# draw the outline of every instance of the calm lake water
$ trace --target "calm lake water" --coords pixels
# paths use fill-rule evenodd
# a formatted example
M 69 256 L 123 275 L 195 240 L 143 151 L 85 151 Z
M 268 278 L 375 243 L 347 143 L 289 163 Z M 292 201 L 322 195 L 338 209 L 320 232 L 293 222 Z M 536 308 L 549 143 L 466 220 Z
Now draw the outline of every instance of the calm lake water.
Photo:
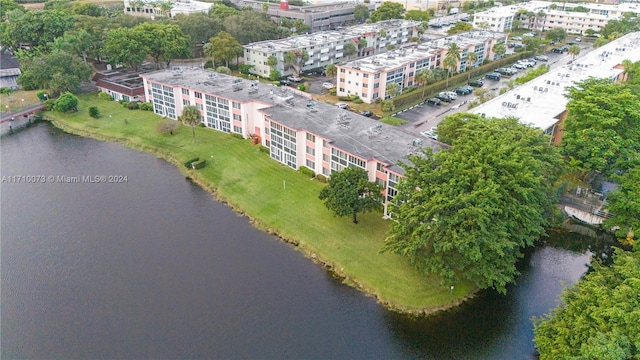
M 523 261 L 522 275 L 505 297 L 487 291 L 459 309 L 428 319 L 412 319 L 385 310 L 371 298 L 333 279 L 327 272 L 278 239 L 251 227 L 246 218 L 238 216 L 197 186 L 186 180 L 172 164 L 122 146 L 65 134 L 45 123 L 1 140 L 1 175 L 88 176 L 126 175 L 127 183 L 73 183 L 17 184 L 4 182 L 1 187 L 1 359 L 174 359 L 179 358 L 248 359 L 531 359 L 534 353 L 531 317 L 542 315 L 557 304 L 557 297 L 565 284 L 574 283 L 586 270 L 589 254 L 547 247 L 536 250 Z

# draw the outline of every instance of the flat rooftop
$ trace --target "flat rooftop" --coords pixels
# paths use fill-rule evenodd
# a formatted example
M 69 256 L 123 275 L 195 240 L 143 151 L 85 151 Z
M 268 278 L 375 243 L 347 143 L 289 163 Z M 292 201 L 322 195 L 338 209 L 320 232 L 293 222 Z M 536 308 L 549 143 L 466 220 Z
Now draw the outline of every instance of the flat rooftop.
M 553 126 L 565 110 L 568 100 L 565 96 L 567 87 L 591 77 L 613 79 L 623 72 L 622 64 L 623 60 L 640 61 L 640 32 L 635 32 L 624 36 L 612 42 L 594 50 L 577 59 L 571 63 L 557 68 L 544 75 L 537 78 L 472 109 L 468 112 L 476 114 L 484 114 L 489 117 L 501 117 L 512 116 L 518 118 L 520 122 L 545 130 Z
M 409 164 L 408 155 L 419 153 L 422 148 L 428 147 L 437 152 L 446 145 L 430 139 L 405 132 L 396 127 L 388 125 L 350 111 L 341 109 L 333 105 L 315 101 L 305 101 L 299 102 L 295 100 L 291 103 L 283 103 L 260 110 L 276 121 L 297 130 L 303 129 L 317 135 L 330 140 L 331 144 L 366 160 L 375 159 L 392 164 L 389 169 L 400 174 L 404 174 L 404 169 L 397 165 L 399 161 Z
M 345 63 L 341 67 L 357 69 L 369 72 L 375 72 L 394 69 L 411 62 L 427 58 L 435 55 L 443 49 L 448 48 L 449 44 L 455 42 L 462 50 L 471 45 L 482 44 L 488 39 L 499 38 L 506 38 L 507 34 L 496 32 L 479 30 L 454 35 L 428 41 L 416 46 L 406 46 L 402 48 Z
M 286 17 L 287 13 L 289 12 L 301 14 L 312 13 L 321 13 L 343 9 L 353 9 L 358 4 L 354 2 L 340 0 L 336 2 L 301 6 L 297 6 L 289 4 L 289 10 L 280 10 L 280 2 L 269 2 L 269 10 L 278 10 L 278 15 L 281 16 Z M 261 9 L 264 2 L 253 0 L 231 0 L 232 3 L 240 8 L 247 6 Z
M 429 147 L 436 151 L 447 145 L 403 131 L 396 127 L 391 126 L 347 110 L 340 109 L 334 105 L 312 100 L 309 95 L 287 87 L 279 87 L 195 68 L 184 68 L 178 71 L 163 70 L 140 75 L 150 81 L 175 86 L 179 86 L 210 94 L 217 95 L 240 102 L 258 101 L 268 106 L 260 110 L 276 121 L 288 127 L 298 130 L 303 129 L 329 140 L 337 147 L 365 159 L 376 159 L 392 164 L 390 169 L 401 174 L 405 171 L 396 164 L 400 161 L 408 162 L 407 155 L 418 152 L 420 148 Z
M 304 35 L 300 35 L 279 40 L 269 40 L 243 45 L 244 49 L 260 51 L 268 53 L 270 52 L 287 51 L 335 41 L 351 39 L 360 37 L 368 33 L 377 33 L 380 29 L 391 30 L 396 30 L 400 28 L 416 27 L 420 25 L 420 22 L 408 20 L 388 20 L 370 24 L 362 24 L 337 30 L 323 31 Z

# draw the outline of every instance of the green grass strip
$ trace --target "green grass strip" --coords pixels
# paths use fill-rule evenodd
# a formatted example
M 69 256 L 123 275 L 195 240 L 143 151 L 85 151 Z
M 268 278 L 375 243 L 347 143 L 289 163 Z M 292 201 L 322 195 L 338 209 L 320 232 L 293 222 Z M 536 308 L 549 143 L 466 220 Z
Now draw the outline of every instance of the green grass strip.
M 190 128 L 182 126 L 172 135 L 159 133 L 156 129 L 158 123 L 166 120 L 150 112 L 138 110 L 128 110 L 117 103 L 98 99 L 94 94 L 80 95 L 78 113 L 64 114 L 49 112 L 45 114 L 55 125 L 68 132 L 103 140 L 120 142 L 129 147 L 148 152 L 172 162 L 185 174 L 237 211 L 247 216 L 257 228 L 275 234 L 294 245 L 308 257 L 322 264 L 346 283 L 376 297 L 379 302 L 396 311 L 417 314 L 427 314 L 450 307 L 473 295 L 476 289 L 471 283 L 459 283 L 453 291 L 441 285 L 439 276 L 422 274 L 410 266 L 406 258 L 392 254 L 380 254 L 379 250 L 384 240 L 388 225 L 379 212 L 359 216 L 359 224 L 353 224 L 350 218 L 336 218 L 318 198 L 319 191 L 324 185 L 273 160 L 248 140 L 240 139 L 211 129 L 197 128 L 194 139 Z M 207 166 L 199 170 L 186 169 L 183 163 L 197 157 L 207 160 Z M 98 120 L 87 115 L 89 106 L 97 106 L 102 114 Z

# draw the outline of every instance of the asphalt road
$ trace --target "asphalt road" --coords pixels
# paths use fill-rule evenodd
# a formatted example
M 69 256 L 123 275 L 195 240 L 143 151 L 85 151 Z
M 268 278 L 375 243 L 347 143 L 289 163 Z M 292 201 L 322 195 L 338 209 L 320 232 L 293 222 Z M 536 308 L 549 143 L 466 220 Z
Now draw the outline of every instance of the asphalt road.
M 420 132 L 429 130 L 437 125 L 445 116 L 456 113 L 468 110 L 467 104 L 476 99 L 475 90 L 473 95 L 458 95 L 457 99 L 448 104 L 443 102 L 440 106 L 429 105 L 425 103 L 404 111 L 394 116 L 408 121 L 402 126 L 406 131 L 418 134 Z M 526 72 L 526 70 L 520 70 L 519 73 L 511 77 L 502 77 L 500 81 L 495 81 L 483 78 L 484 84 L 483 88 L 491 90 L 496 97 L 499 93 L 500 88 L 506 87 L 505 83 L 511 79 L 520 76 Z M 571 56 L 565 53 L 563 54 L 549 52 L 545 54 L 549 57 L 548 65 L 553 69 L 558 67 L 564 65 L 571 60 Z M 590 44 L 580 44 L 582 50 L 581 54 L 583 55 L 592 49 Z M 474 74 L 474 78 L 479 78 L 481 74 Z M 546 62 L 538 61 L 537 66 Z M 451 91 L 456 87 L 451 87 Z

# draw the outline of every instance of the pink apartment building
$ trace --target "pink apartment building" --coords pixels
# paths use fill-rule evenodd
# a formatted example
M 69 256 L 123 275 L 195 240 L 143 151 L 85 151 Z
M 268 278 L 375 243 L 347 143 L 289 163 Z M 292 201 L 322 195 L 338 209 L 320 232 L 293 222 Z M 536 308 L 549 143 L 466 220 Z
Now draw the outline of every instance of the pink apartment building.
M 271 158 L 296 170 L 303 166 L 328 177 L 335 171 L 339 171 L 348 166 L 360 167 L 368 172 L 370 181 L 374 181 L 383 186 L 388 203 L 397 193 L 396 186 L 405 171 L 398 165 L 399 161 L 408 162 L 407 155 L 419 152 L 421 148 L 429 147 L 436 151 L 447 145 L 425 138 L 418 138 L 399 129 L 332 105 L 312 100 L 308 95 L 293 89 L 273 86 L 198 69 L 186 69 L 177 71 L 159 71 L 143 75 L 146 98 L 154 104 L 154 113 L 176 120 L 186 105 L 194 105 L 201 110 L 203 123 L 209 128 L 228 133 L 237 133 L 246 138 L 256 137 L 262 146 L 269 148 Z

